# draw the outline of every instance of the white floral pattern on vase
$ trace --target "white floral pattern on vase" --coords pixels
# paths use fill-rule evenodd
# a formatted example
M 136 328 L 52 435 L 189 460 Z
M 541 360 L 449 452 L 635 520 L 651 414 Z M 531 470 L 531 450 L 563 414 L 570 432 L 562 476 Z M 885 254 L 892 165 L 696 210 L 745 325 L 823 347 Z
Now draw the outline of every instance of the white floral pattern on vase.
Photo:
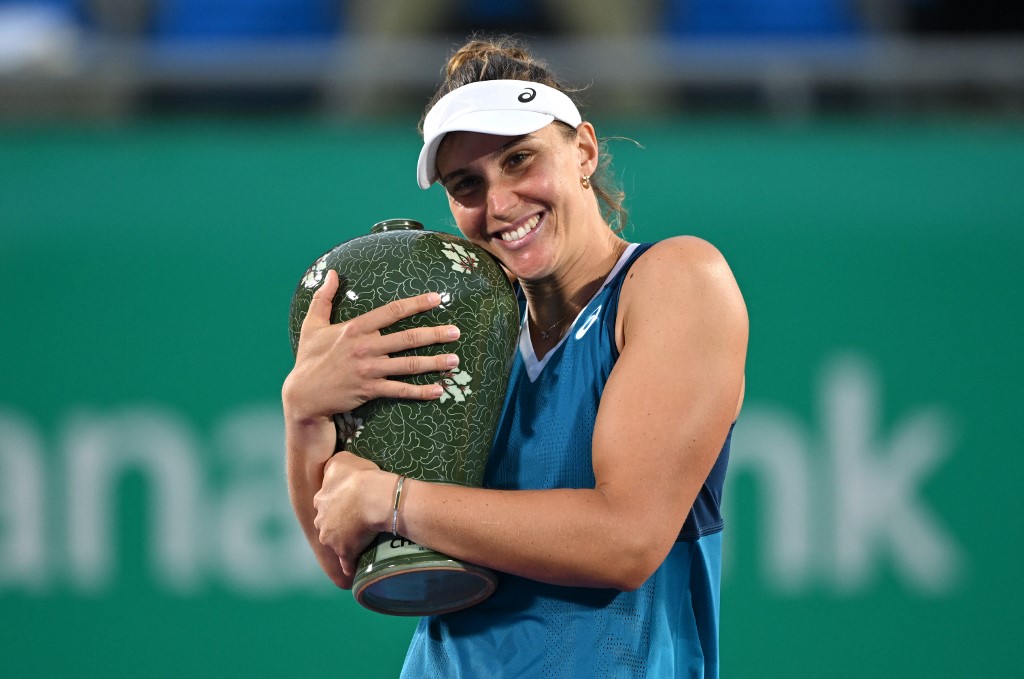
M 479 260 L 474 254 L 469 252 L 462 246 L 458 244 L 449 242 L 444 242 L 442 254 L 453 261 L 452 269 L 461 273 L 470 273 L 476 270 L 479 265 Z
M 352 415 L 351 413 L 340 413 L 335 415 L 334 419 L 336 425 L 338 442 L 347 446 L 351 444 L 362 432 L 364 428 L 363 419 Z
M 325 254 L 315 262 L 306 273 L 301 281 L 301 285 L 308 289 L 314 288 L 320 285 L 326 275 L 327 261 L 327 257 Z
M 441 374 L 441 381 L 444 391 L 440 397 L 439 402 L 444 403 L 449 399 L 454 399 L 455 402 L 463 402 L 472 392 L 470 385 L 472 377 L 469 373 L 458 368 L 454 368 Z

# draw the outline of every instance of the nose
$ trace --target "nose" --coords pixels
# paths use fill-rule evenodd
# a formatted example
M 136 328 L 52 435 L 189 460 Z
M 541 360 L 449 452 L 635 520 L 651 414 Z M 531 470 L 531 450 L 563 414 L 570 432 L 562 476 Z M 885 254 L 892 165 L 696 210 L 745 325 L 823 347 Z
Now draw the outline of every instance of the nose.
M 519 203 L 519 198 L 508 181 L 499 180 L 489 184 L 487 198 L 488 210 L 492 218 L 504 221 L 509 221 L 514 214 L 514 207 Z

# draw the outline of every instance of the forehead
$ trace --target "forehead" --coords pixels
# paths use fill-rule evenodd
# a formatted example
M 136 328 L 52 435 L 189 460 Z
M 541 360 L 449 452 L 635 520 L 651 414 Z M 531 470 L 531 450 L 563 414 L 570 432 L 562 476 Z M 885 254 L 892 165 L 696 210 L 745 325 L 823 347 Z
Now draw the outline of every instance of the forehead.
M 476 160 L 493 156 L 522 139 L 528 135 L 506 136 L 464 131 L 457 131 L 446 134 L 437 150 L 437 167 L 444 175 L 444 169 L 468 164 Z
M 494 158 L 508 148 L 518 145 L 518 143 L 530 140 L 550 141 L 558 135 L 557 125 L 553 123 L 530 134 L 507 136 L 465 131 L 450 132 L 444 137 L 438 149 L 436 163 L 440 176 L 479 160 L 485 160 Z

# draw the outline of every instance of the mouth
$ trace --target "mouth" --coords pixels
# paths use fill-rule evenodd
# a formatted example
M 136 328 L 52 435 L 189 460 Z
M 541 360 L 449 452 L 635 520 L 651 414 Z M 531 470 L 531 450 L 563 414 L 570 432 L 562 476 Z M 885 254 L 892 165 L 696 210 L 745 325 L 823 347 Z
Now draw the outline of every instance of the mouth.
M 511 244 L 522 240 L 536 228 L 540 222 L 542 215 L 538 214 L 532 216 L 516 229 L 507 231 L 500 233 L 501 239 L 506 243 Z

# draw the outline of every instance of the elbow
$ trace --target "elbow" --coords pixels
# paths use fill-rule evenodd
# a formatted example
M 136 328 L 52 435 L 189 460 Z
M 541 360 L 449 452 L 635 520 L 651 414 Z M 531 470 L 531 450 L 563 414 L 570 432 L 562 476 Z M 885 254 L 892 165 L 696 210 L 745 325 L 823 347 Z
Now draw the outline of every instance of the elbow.
M 631 568 L 625 568 L 618 574 L 611 586 L 623 592 L 631 592 L 640 588 L 656 571 L 659 564 L 652 567 L 645 564 L 639 564 Z
M 665 559 L 667 551 L 652 543 L 644 545 L 635 545 L 630 549 L 619 553 L 609 558 L 607 562 L 617 564 L 609 574 L 607 586 L 626 592 L 631 592 L 640 588 L 657 570 Z
M 634 577 L 624 574 L 623 576 L 609 582 L 609 587 L 622 592 L 632 592 L 640 588 L 646 580 L 646 578 L 641 579 L 638 577 Z

